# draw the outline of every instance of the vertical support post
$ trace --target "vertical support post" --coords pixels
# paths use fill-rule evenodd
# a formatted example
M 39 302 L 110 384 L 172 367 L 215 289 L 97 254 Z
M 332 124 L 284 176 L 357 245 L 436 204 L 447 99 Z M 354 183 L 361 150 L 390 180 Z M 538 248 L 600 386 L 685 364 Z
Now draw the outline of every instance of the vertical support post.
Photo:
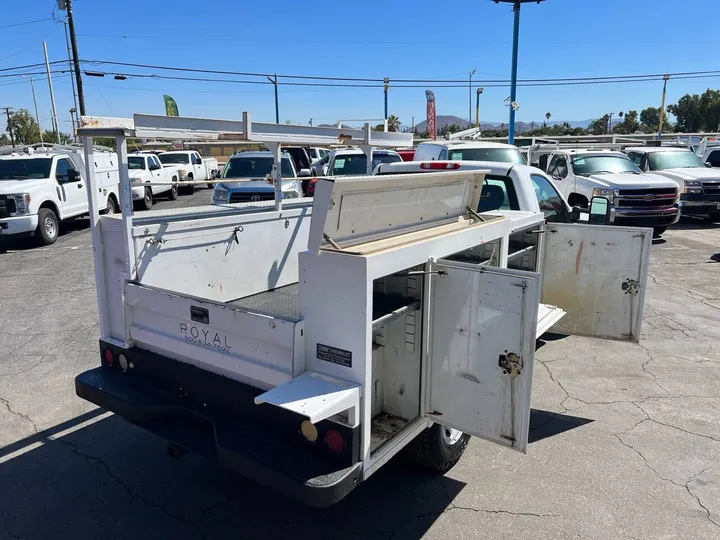
M 59 132 L 58 120 L 57 115 L 52 82 L 48 57 L 47 48 L 46 42 L 43 41 L 43 45 L 45 61 L 50 95 L 52 108 L 52 118 L 54 130 L 56 134 L 56 141 L 59 145 L 61 142 Z
M 384 119 L 387 120 L 388 116 L 388 96 L 389 82 L 389 78 L 384 78 Z M 387 131 L 387 125 L 386 123 L 386 127 L 385 131 Z
M 272 173 L 274 184 L 274 189 L 275 193 L 274 198 L 276 211 L 282 211 L 282 203 L 283 199 L 282 186 L 281 163 L 281 143 L 273 142 L 264 143 L 273 155 L 273 169 Z
M 658 140 L 662 140 L 662 131 L 665 112 L 666 90 L 667 86 L 667 82 L 669 79 L 669 75 L 665 75 L 663 78 L 664 82 L 663 86 L 662 99 L 661 107 L 660 112 L 658 132 Z
M 480 96 L 482 92 L 482 88 L 478 88 L 477 90 L 476 105 L 476 118 L 475 127 L 479 129 L 479 124 L 480 100 Z
M 74 67 L 74 73 L 76 80 L 80 116 L 86 116 L 84 94 L 82 80 L 82 75 L 80 69 L 80 65 L 76 38 L 72 5 L 72 0 L 66 0 L 67 15 Z
M 515 109 L 513 105 L 516 101 L 517 82 L 518 54 L 520 15 L 520 10 L 521 4 L 519 0 L 516 1 L 513 6 L 514 22 L 512 56 L 511 81 L 510 110 L 509 113 L 509 126 L 508 143 L 513 145 L 515 133 Z
M 280 124 L 279 117 L 279 104 L 278 87 L 278 83 L 277 74 L 275 74 L 274 79 L 274 84 L 275 106 L 275 110 L 276 124 Z
M 125 272 L 129 279 L 136 279 L 136 266 L 134 244 L 132 234 L 132 217 L 133 213 L 132 190 L 128 169 L 127 142 L 125 134 L 116 137 L 116 144 L 118 160 L 120 187 L 119 192 L 123 226 L 123 237 L 126 249 Z
M 366 175 L 372 175 L 373 171 L 372 153 L 371 138 L 372 131 L 370 123 L 366 123 L 364 126 L 365 134 L 365 144 L 359 145 L 361 149 L 366 157 Z
M 71 49 L 69 41 L 67 20 L 63 21 L 65 33 L 67 53 L 68 53 L 68 63 L 71 71 L 70 75 L 71 85 L 73 96 L 73 101 L 75 112 L 79 111 L 78 106 L 75 78 L 74 67 L 71 56 Z M 71 120 L 73 127 L 73 132 L 74 138 L 77 142 L 77 138 L 75 130 L 75 124 L 73 119 L 73 115 L 71 112 Z
M 102 236 L 99 224 L 99 208 L 97 200 L 98 187 L 95 172 L 93 152 L 93 138 L 85 136 L 83 140 L 87 194 L 94 263 L 99 320 L 100 339 L 109 338 L 109 323 L 107 309 L 106 280 L 104 262 L 104 245 L 102 241 Z

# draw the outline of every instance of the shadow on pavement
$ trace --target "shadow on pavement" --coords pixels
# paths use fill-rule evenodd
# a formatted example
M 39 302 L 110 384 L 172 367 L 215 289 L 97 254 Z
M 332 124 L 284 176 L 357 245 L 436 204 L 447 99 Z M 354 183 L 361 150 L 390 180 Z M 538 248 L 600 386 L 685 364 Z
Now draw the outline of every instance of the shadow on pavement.
M 34 237 L 29 234 L 16 237 L 0 237 L 0 254 L 10 251 L 22 251 L 36 249 L 40 247 Z M 58 240 L 71 237 L 83 231 L 89 230 L 90 224 L 89 218 L 79 218 L 67 220 L 61 223 Z M 52 248 L 53 245 L 44 247 Z
M 672 225 L 672 229 L 683 230 L 706 229 L 720 229 L 720 222 L 715 222 L 708 219 L 688 217 L 682 217 L 678 223 Z
M 529 442 L 533 443 L 565 432 L 585 425 L 595 421 L 591 419 L 537 409 L 531 409 L 530 418 L 530 425 Z
M 423 535 L 464 487 L 464 483 L 420 469 L 400 459 L 393 459 L 336 506 L 322 509 L 309 508 L 191 454 L 178 461 L 167 458 L 164 442 L 114 416 L 96 418 L 104 412 L 94 411 L 0 450 L 0 538 L 55 539 L 174 538 L 310 538 L 317 539 L 416 538 Z M 95 422 L 68 433 L 74 426 L 88 421 Z

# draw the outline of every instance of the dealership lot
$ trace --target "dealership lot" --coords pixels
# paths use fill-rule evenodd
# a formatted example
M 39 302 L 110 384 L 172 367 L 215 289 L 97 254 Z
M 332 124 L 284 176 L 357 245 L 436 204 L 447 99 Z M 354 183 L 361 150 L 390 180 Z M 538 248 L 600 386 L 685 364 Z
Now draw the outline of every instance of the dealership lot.
M 71 223 L 55 245 L 33 249 L 27 242 L 8 244 L 0 252 L 0 506 L 0 538 L 124 538 L 128 537 L 241 538 L 481 538 L 720 538 L 720 239 L 720 228 L 705 221 L 684 219 L 654 243 L 641 345 L 550 335 L 538 341 L 534 379 L 531 441 L 528 455 L 488 447 L 491 443 L 474 439 L 461 462 L 445 476 L 433 476 L 396 459 L 338 505 L 327 509 L 308 509 L 191 455 L 177 462 L 166 457 L 165 443 L 74 396 L 73 376 L 99 363 L 97 317 L 91 243 L 86 219 Z M 158 201 L 158 208 L 207 204 L 211 192 L 205 189 L 174 202 Z

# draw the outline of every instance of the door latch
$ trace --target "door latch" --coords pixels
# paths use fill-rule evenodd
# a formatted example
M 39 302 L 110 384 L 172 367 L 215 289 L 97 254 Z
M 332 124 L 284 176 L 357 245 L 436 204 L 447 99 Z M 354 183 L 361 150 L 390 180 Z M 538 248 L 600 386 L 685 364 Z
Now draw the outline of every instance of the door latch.
M 523 364 L 521 357 L 512 352 L 508 352 L 500 355 L 498 365 L 502 369 L 504 374 L 509 374 L 511 378 L 513 378 L 521 374 L 521 371 Z
M 638 281 L 633 279 L 626 279 L 622 284 L 622 290 L 627 294 L 635 295 L 639 293 L 640 289 L 640 285 Z

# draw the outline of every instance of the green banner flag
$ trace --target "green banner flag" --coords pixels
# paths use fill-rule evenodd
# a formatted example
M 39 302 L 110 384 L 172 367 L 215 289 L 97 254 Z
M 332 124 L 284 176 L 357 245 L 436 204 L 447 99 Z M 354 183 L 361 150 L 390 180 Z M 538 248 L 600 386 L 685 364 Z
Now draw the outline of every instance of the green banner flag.
M 175 101 L 172 97 L 167 95 L 163 95 L 166 111 L 166 116 L 179 116 L 177 103 Z

